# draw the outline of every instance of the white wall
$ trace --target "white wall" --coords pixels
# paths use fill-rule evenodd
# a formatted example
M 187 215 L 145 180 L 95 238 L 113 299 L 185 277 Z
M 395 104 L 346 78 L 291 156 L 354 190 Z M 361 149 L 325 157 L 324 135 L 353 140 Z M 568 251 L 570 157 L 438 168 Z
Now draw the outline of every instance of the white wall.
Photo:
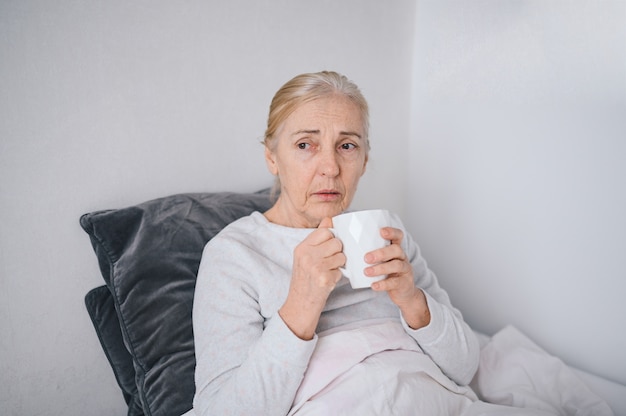
M 406 145 L 409 128 L 410 77 L 415 3 L 409 0 L 386 3 L 375 0 L 323 1 L 264 0 L 234 1 L 67 1 L 3 0 L 0 4 L 0 373 L 0 412 L 4 415 L 101 415 L 124 414 L 123 401 L 82 303 L 86 291 L 103 283 L 87 237 L 77 224 L 80 215 L 88 211 L 125 206 L 168 194 L 192 191 L 251 191 L 270 185 L 273 179 L 266 172 L 260 143 L 271 96 L 280 85 L 298 73 L 332 68 L 344 73 L 359 84 L 371 103 L 373 154 L 356 207 L 384 205 L 401 213 L 404 207 L 403 179 L 407 164 Z
M 408 210 L 411 227 L 433 269 L 472 327 L 491 334 L 510 323 L 518 327 L 546 350 L 583 369 L 626 384 L 626 335 L 624 331 L 626 280 L 623 258 L 626 250 L 626 3 L 622 1 L 490 1 L 423 1 L 418 4 L 416 26 L 409 195 Z
M 3 0 L 0 4 L 0 361 L 0 413 L 10 415 L 124 414 L 123 401 L 83 306 L 84 293 L 103 283 L 87 238 L 77 223 L 80 215 L 91 210 L 119 207 L 176 192 L 259 189 L 270 184 L 259 143 L 271 94 L 296 73 L 332 68 L 345 73 L 361 86 L 372 107 L 372 159 L 355 207 L 384 206 L 403 214 L 443 284 L 472 325 L 488 334 L 511 322 L 546 348 L 580 367 L 625 383 L 623 317 L 624 273 L 619 259 L 626 248 L 624 179 L 626 74 L 624 3 L 620 1 L 527 1 L 419 2 L 416 14 L 414 1 L 347 0 L 342 2 L 293 0 L 231 1 L 69 1 Z

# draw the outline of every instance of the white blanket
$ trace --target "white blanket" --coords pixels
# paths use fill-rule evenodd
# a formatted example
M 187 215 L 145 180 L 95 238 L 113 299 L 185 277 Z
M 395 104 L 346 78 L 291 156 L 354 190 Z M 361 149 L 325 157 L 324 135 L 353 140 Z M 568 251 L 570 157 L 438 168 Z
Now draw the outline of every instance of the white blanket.
M 543 416 L 552 415 L 575 416 L 613 416 L 611 408 L 587 387 L 573 370 L 556 357 L 549 355 L 519 331 L 510 325 L 491 337 L 483 336 L 479 369 L 469 387 L 460 387 L 447 378 L 404 331 L 399 323 L 376 321 L 365 327 L 333 331 L 320 336 L 303 382 L 298 390 L 290 416 L 322 415 L 397 416 L 409 415 L 446 416 Z M 193 408 L 184 416 L 194 416 Z
M 558 358 L 547 353 L 514 327 L 507 326 L 496 334 L 482 347 L 479 368 L 471 384 L 474 390 L 483 401 L 521 408 L 541 409 L 555 415 L 598 416 L 613 415 L 611 408 L 600 397 L 593 393 L 571 368 Z
M 444 375 L 429 357 L 422 353 L 416 342 L 406 333 L 399 322 L 385 322 L 364 327 L 321 335 L 303 381 L 297 393 L 290 415 L 414 415 L 416 410 L 421 408 L 425 415 L 443 414 L 448 415 L 460 414 L 474 402 L 477 398 L 470 388 L 458 386 Z
M 490 415 L 541 415 L 612 416 L 612 410 L 585 386 L 571 370 L 558 359 L 547 354 L 512 327 L 508 327 L 490 339 L 482 350 L 480 367 L 472 385 L 478 396 L 468 387 L 460 387 L 445 376 L 404 331 L 399 323 L 385 322 L 365 327 L 321 335 L 303 382 L 298 391 L 290 415 L 458 415 L 467 416 Z

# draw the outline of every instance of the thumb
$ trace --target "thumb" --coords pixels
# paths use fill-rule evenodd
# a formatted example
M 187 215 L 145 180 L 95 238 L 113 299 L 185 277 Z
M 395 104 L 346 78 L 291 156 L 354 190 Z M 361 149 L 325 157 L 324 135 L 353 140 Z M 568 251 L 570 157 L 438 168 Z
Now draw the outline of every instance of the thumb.
M 333 226 L 332 219 L 329 217 L 325 217 L 321 222 L 318 227 L 319 228 L 330 228 Z

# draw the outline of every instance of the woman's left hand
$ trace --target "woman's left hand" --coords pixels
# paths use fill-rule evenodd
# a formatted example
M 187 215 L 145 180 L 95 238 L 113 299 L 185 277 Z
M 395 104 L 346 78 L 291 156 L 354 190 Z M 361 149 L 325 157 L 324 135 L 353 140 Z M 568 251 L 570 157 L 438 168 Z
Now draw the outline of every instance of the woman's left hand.
M 404 235 L 402 230 L 391 227 L 384 227 L 380 231 L 382 237 L 392 243 L 383 248 L 367 253 L 364 260 L 373 266 L 367 267 L 364 272 L 368 276 L 388 275 L 386 279 L 371 284 L 374 291 L 386 291 L 392 301 L 399 307 L 406 322 L 411 328 L 416 329 L 426 326 L 430 323 L 430 314 L 425 296 L 421 289 L 415 287 L 412 267 L 401 245 Z

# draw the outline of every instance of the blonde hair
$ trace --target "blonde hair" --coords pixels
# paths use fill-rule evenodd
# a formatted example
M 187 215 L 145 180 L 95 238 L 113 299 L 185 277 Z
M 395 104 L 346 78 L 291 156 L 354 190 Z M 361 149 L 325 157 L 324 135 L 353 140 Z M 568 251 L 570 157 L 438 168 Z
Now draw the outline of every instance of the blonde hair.
M 306 73 L 298 75 L 283 85 L 276 93 L 271 101 L 267 125 L 263 142 L 270 150 L 274 149 L 275 135 L 278 129 L 291 114 L 302 104 L 336 94 L 343 95 L 352 101 L 360 109 L 367 154 L 369 150 L 369 110 L 367 102 L 357 85 L 345 76 L 333 71 L 322 71 L 315 73 Z

